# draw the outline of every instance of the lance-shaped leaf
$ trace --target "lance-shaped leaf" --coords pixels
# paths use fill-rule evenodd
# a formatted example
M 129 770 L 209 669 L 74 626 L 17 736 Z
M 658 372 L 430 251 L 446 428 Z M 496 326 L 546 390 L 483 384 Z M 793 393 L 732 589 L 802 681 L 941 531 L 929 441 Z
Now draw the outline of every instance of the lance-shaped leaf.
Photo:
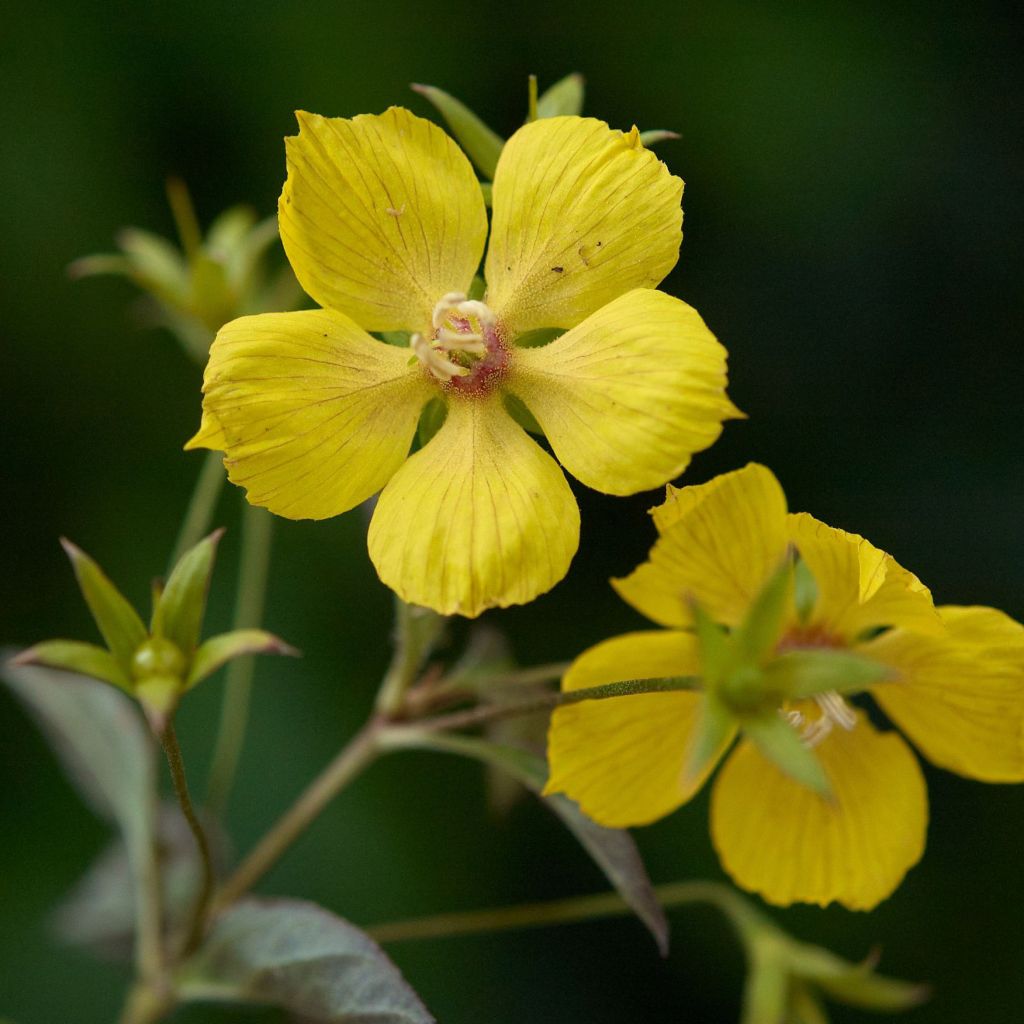
M 793 973 L 820 989 L 833 999 L 852 1005 L 879 1011 L 898 1011 L 908 1009 L 926 1000 L 930 994 L 930 986 L 905 981 L 876 974 L 877 956 L 870 956 L 864 962 L 855 964 L 844 960 L 825 949 L 797 942 L 791 942 L 787 951 L 787 960 Z
M 578 116 L 582 113 L 584 98 L 584 77 L 578 73 L 572 73 L 549 87 L 539 98 L 537 104 L 537 118 L 544 118 L 567 115 Z
M 185 1000 L 251 1003 L 276 1006 L 315 1024 L 428 1024 L 434 1019 L 397 969 L 374 942 L 359 929 L 314 904 L 293 900 L 248 899 L 233 906 L 216 920 L 203 945 L 180 973 L 178 991 Z
M 540 797 L 572 832 L 625 901 L 653 936 L 660 952 L 665 955 L 668 949 L 669 931 L 664 911 L 655 893 L 635 842 L 627 831 L 602 827 L 582 813 L 574 802 L 560 794 Z M 468 736 L 423 732 L 412 727 L 404 733 L 403 744 L 468 756 L 506 772 L 539 796 L 547 782 L 548 770 L 544 758 L 523 749 Z
M 134 861 L 148 856 L 147 844 L 152 833 L 153 799 L 156 785 L 153 745 L 132 702 L 117 690 L 88 678 L 33 666 L 15 667 L 5 664 L 0 669 L 0 675 L 34 717 L 72 782 L 97 814 L 119 825 Z
M 263 653 L 298 656 L 299 652 L 276 636 L 260 629 L 240 629 L 212 637 L 203 642 L 196 652 L 185 685 L 187 691 L 226 663 L 240 656 Z
M 644 131 L 639 133 L 639 138 L 643 146 L 648 148 L 662 141 L 675 140 L 681 138 L 679 133 L 669 130 L 658 129 Z
M 218 529 L 186 552 L 177 563 L 156 603 L 153 619 L 153 635 L 164 637 L 188 658 L 198 645 L 217 545 L 224 531 Z
M 831 798 L 831 788 L 823 767 L 814 753 L 804 742 L 797 731 L 779 713 L 770 711 L 764 714 L 748 718 L 743 721 L 743 730 L 764 756 L 797 782 L 811 789 L 826 798 Z
M 473 162 L 488 180 L 493 180 L 498 161 L 505 141 L 484 123 L 477 115 L 458 99 L 434 86 L 413 83 L 411 88 L 431 102 L 443 117 L 455 138 L 465 150 Z
M 763 673 L 772 691 L 786 694 L 791 699 L 809 697 L 826 692 L 847 693 L 859 692 L 892 676 L 892 669 L 882 663 L 847 650 L 822 648 L 789 651 L 778 656 L 764 668 Z
M 59 639 L 39 643 L 16 656 L 12 661 L 11 665 L 36 665 L 84 675 L 110 683 L 127 692 L 131 691 L 131 681 L 114 656 L 108 651 L 96 645 L 76 641 Z
M 147 638 L 146 628 L 136 612 L 99 567 L 97 563 L 69 540 L 62 538 L 61 543 L 71 561 L 83 596 L 108 647 L 125 673 L 130 675 L 132 658 L 136 650 Z

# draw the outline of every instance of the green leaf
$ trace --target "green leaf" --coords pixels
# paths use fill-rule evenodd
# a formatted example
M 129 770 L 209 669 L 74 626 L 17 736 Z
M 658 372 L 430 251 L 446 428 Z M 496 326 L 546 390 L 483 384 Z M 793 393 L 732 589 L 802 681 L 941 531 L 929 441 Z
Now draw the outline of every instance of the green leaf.
M 460 101 L 437 87 L 415 83 L 410 87 L 431 102 L 442 115 L 454 136 L 487 180 L 493 180 L 500 155 L 505 141 L 484 123 L 476 114 Z
M 99 567 L 97 563 L 66 538 L 61 538 L 61 542 L 72 563 L 82 594 L 107 645 L 125 673 L 130 676 L 132 660 L 135 651 L 147 638 L 147 630 L 136 612 Z
M 782 771 L 796 781 L 826 798 L 831 798 L 831 789 L 824 770 L 815 754 L 803 741 L 798 732 L 776 711 L 743 720 L 743 731 L 755 744 L 761 753 Z
M 684 778 L 688 784 L 695 783 L 706 772 L 710 771 L 725 753 L 737 731 L 736 719 L 729 709 L 710 691 L 702 697 L 697 725 L 689 744 L 684 772 Z
M 420 447 L 425 447 L 440 429 L 447 417 L 447 407 L 441 399 L 436 397 L 429 400 L 423 410 L 419 422 L 417 436 Z
M 241 656 L 256 654 L 274 654 L 298 656 L 299 652 L 276 636 L 261 629 L 240 629 L 208 638 L 196 651 L 189 674 L 185 682 L 185 690 L 189 689 L 213 673 L 227 662 Z
M 219 529 L 185 552 L 174 568 L 158 600 L 153 621 L 153 634 L 169 641 L 188 658 L 195 650 L 199 640 L 217 545 L 224 532 Z
M 627 831 L 599 826 L 580 811 L 576 804 L 561 794 L 542 796 L 548 775 L 547 765 L 542 757 L 521 748 L 490 742 L 476 737 L 416 731 L 413 725 L 405 733 L 403 744 L 468 756 L 506 772 L 539 796 L 572 832 L 629 906 L 650 932 L 663 955 L 667 952 L 669 939 L 668 924 L 633 838 Z
M 314 904 L 296 900 L 272 900 L 247 898 L 218 917 L 201 948 L 181 972 L 178 991 L 184 999 L 255 1003 L 276 1006 L 316 1024 L 429 1024 L 435 1020 L 389 959 L 372 940 L 356 927 Z
M 557 82 L 546 90 L 539 98 L 537 104 L 537 118 L 543 118 L 567 115 L 578 116 L 582 113 L 584 98 L 584 77 L 578 73 L 572 73 Z
M 784 622 L 791 605 L 792 583 L 792 557 L 788 554 L 760 590 L 743 620 L 735 632 L 735 642 L 743 660 L 753 664 L 760 664 L 776 647 L 782 633 Z
M 110 652 L 96 645 L 75 641 L 58 639 L 40 643 L 23 652 L 12 660 L 13 665 L 37 665 L 81 674 L 110 683 L 130 693 L 132 686 L 130 679 L 123 671 L 118 662 Z
M 830 691 L 842 694 L 862 691 L 891 677 L 893 671 L 882 663 L 847 650 L 822 648 L 789 651 L 780 655 L 765 667 L 764 675 L 771 689 L 792 699 L 807 697 Z
M 648 148 L 662 141 L 677 140 L 681 137 L 679 133 L 669 130 L 650 130 L 641 132 L 639 138 L 644 147 Z
M 99 816 L 118 824 L 134 854 L 151 833 L 155 781 L 154 746 L 133 703 L 126 696 L 107 685 L 82 676 L 68 676 L 65 672 L 31 666 L 17 667 L 7 664 L 0 666 L 0 675 L 39 725 L 66 772 L 85 800 Z

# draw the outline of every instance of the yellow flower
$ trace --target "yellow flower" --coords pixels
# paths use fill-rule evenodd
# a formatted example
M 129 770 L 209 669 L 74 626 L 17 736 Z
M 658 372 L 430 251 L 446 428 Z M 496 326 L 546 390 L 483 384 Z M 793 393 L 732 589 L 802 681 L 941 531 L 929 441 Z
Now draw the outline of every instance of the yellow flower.
M 564 467 L 586 485 L 616 495 L 659 486 L 683 471 L 693 453 L 715 442 L 724 419 L 739 415 L 725 396 L 726 354 L 691 306 L 654 289 L 675 264 L 681 239 L 681 183 L 637 138 L 592 119 L 559 116 L 530 123 L 508 140 L 496 171 L 483 301 L 467 299 L 489 230 L 481 189 L 466 157 L 440 127 L 395 107 L 380 116 L 331 119 L 299 112 L 299 136 L 287 139 L 288 175 L 278 208 L 282 240 L 297 278 L 322 309 L 242 318 L 223 327 L 212 348 L 204 382 L 203 425 L 188 446 L 223 450 L 230 479 L 246 488 L 249 501 L 285 517 L 321 519 L 343 513 L 383 489 L 369 531 L 370 556 L 382 580 L 408 602 L 463 616 L 532 599 L 562 579 L 578 546 L 579 512 L 563 473 L 509 412 L 510 395 L 526 405 Z M 446 405 L 446 421 L 429 443 L 407 459 L 421 413 L 433 397 Z M 540 328 L 569 329 L 547 345 L 526 348 L 517 342 Z M 410 332 L 408 348 L 389 344 L 368 332 Z
M 858 536 L 827 526 L 806 514 L 788 514 L 784 493 L 770 470 L 753 464 L 700 486 L 669 490 L 666 502 L 652 511 L 660 536 L 645 563 L 615 585 L 622 598 L 667 629 L 632 633 L 600 643 L 577 658 L 563 681 L 566 691 L 626 679 L 698 675 L 700 668 L 691 608 L 694 599 L 720 624 L 734 629 L 793 544 L 811 577 L 786 616 L 777 651 L 822 648 L 853 650 L 892 669 L 886 680 L 869 688 L 876 703 L 932 763 L 971 778 L 1000 783 L 1024 780 L 1024 627 L 993 608 L 934 607 L 929 591 L 894 559 Z M 864 712 L 833 692 L 780 708 L 816 754 L 831 785 L 831 801 L 795 782 L 744 737 L 717 776 L 711 798 L 711 832 L 723 866 L 738 884 L 777 904 L 838 902 L 852 909 L 869 909 L 890 894 L 924 851 L 928 801 L 922 771 L 908 746 L 896 732 L 878 730 Z M 738 733 L 732 727 L 699 779 L 687 779 L 687 758 L 706 696 L 693 690 L 582 702 L 557 709 L 549 732 L 550 792 L 566 792 L 597 822 L 610 826 L 640 825 L 659 819 L 693 797 Z

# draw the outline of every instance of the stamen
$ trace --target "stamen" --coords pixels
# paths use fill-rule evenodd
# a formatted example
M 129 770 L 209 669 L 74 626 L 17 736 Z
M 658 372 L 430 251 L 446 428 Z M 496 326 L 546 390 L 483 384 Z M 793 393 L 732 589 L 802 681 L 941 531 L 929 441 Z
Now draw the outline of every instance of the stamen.
M 819 717 L 811 721 L 802 711 L 795 709 L 781 711 L 793 727 L 800 730 L 801 738 L 806 746 L 813 748 L 819 745 L 837 726 L 849 732 L 857 725 L 857 716 L 848 703 L 834 690 L 821 694 L 815 695 L 814 700 L 820 711 Z
M 495 338 L 495 317 L 487 305 L 481 301 L 468 299 L 464 293 L 453 292 L 443 295 L 432 311 L 432 336 L 415 332 L 410 338 L 410 345 L 415 355 L 434 376 L 446 384 L 454 379 L 468 377 L 481 370 L 498 343 Z

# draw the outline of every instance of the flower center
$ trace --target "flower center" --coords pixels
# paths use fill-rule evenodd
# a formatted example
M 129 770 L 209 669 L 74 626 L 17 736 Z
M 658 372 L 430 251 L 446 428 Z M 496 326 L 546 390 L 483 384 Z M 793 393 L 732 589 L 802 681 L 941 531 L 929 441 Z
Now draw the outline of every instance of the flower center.
M 410 345 L 416 357 L 430 374 L 449 390 L 468 395 L 484 394 L 490 391 L 508 366 L 508 352 L 500 337 L 493 313 L 484 302 L 469 299 L 462 293 L 453 292 L 444 295 L 434 308 L 432 319 L 432 332 L 428 335 L 417 332 L 410 337 Z
M 847 702 L 835 690 L 816 695 L 813 699 L 820 712 L 818 717 L 812 719 L 797 708 L 783 712 L 791 724 L 800 730 L 803 742 L 812 749 L 817 746 L 838 726 L 849 732 L 857 725 L 856 714 Z

